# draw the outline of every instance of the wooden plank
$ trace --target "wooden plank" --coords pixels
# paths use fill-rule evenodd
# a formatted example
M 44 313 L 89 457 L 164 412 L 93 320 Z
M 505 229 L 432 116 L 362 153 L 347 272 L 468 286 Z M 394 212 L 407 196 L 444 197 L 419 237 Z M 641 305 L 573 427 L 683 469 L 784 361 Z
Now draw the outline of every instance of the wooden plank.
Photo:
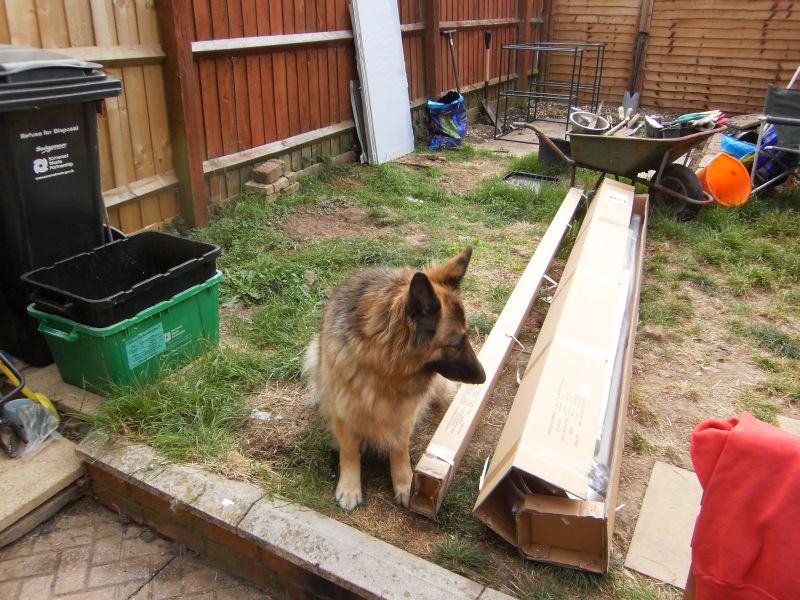
M 234 108 L 236 119 L 236 134 L 234 151 L 251 147 L 252 133 L 250 125 L 249 90 L 245 58 L 238 56 L 230 57 L 234 85 L 232 89 Z M 228 11 L 229 33 L 231 37 L 242 36 L 244 32 L 242 6 L 242 0 L 228 0 Z
M 286 52 L 286 80 L 288 105 L 289 125 L 289 135 L 297 135 L 301 130 L 299 104 L 301 101 L 298 88 L 297 63 L 297 55 L 293 52 Z M 285 33 L 293 33 L 295 30 L 294 17 L 294 2 L 291 0 L 283 0 L 283 28 Z
M 203 171 L 205 175 L 221 173 L 240 166 L 257 162 L 331 137 L 339 135 L 354 128 L 354 123 L 350 118 L 349 120 L 313 131 L 303 133 L 258 147 L 217 158 L 210 159 L 203 162 Z
M 296 132 L 302 132 L 310 130 L 310 117 L 312 112 L 310 93 L 309 70 L 309 59 L 307 50 L 303 47 L 300 47 L 295 50 L 297 87 L 299 111 L 299 128 Z M 297 0 L 294 4 L 294 23 L 295 31 L 305 31 L 305 3 Z
M 165 55 L 160 45 L 137 45 L 128 46 L 86 46 L 69 48 L 68 54 L 73 57 L 92 62 L 97 62 L 106 67 L 113 67 L 137 65 L 160 64 L 164 62 Z
M 273 77 L 272 82 L 273 87 L 275 130 L 275 138 L 280 139 L 289 137 L 289 119 L 287 73 L 287 56 L 285 52 L 276 52 L 272 54 L 271 60 Z M 270 28 L 272 32 L 283 32 L 283 7 L 282 0 L 270 0 Z
M 176 191 L 159 192 L 159 202 L 162 222 L 168 222 L 179 215 L 179 205 L 178 196 Z
M 8 44 L 11 42 L 6 12 L 5 3 L 0 1 L 0 44 Z
M 335 48 L 328 47 L 325 51 L 327 55 L 328 71 L 328 101 L 330 113 L 329 123 L 335 123 L 341 120 L 339 105 L 339 96 L 338 92 L 339 86 L 339 68 L 337 58 L 337 52 Z M 325 29 L 330 30 L 335 29 L 336 23 L 336 6 L 334 0 L 326 0 L 326 12 Z
M 164 83 L 163 68 L 156 66 L 145 66 L 143 70 L 145 85 L 147 106 L 149 118 L 154 169 L 155 173 L 162 173 L 172 168 L 172 155 Z
M 6 15 L 9 31 L 11 43 L 17 45 L 40 47 L 41 43 L 34 0 L 15 0 L 14 2 L 5 2 Z
M 338 31 L 301 33 L 266 36 L 256 36 L 197 41 L 192 43 L 192 50 L 195 55 L 221 54 L 229 54 L 235 52 L 252 51 L 314 45 L 327 45 L 352 41 L 353 37 L 351 30 Z
M 148 177 L 103 192 L 104 203 L 107 208 L 115 207 L 131 201 L 164 191 L 179 186 L 179 181 L 174 171 L 169 171 Z
M 106 111 L 108 119 L 110 147 L 113 166 L 115 186 L 124 185 L 136 179 L 134 172 L 133 157 L 127 108 L 126 88 L 124 84 L 121 96 L 106 99 Z M 118 79 L 123 79 L 123 72 L 118 69 L 107 69 L 107 74 Z
M 115 21 L 112 0 L 90 0 L 91 15 L 94 32 L 95 42 L 99 46 L 117 46 L 117 41 L 116 26 Z
M 258 72 L 261 89 L 261 102 L 256 108 L 261 114 L 262 135 L 259 142 L 254 136 L 254 145 L 260 145 L 267 142 L 272 141 L 276 138 L 276 114 L 274 96 L 273 65 L 273 58 L 268 53 L 257 57 Z M 270 21 L 269 6 L 267 2 L 257 2 L 256 7 L 256 34 L 261 35 L 267 35 L 270 31 Z
M 330 92 L 328 75 L 329 69 L 328 48 L 316 48 L 311 50 L 316 53 L 318 70 L 318 93 L 320 109 L 320 115 L 318 127 L 330 125 L 333 121 L 330 116 Z M 316 7 L 316 18 L 315 27 L 317 31 L 327 29 L 327 2 L 320 2 Z
M 553 220 L 545 233 L 478 354 L 478 358 L 486 374 L 485 383 L 478 385 L 462 384 L 414 471 L 409 509 L 429 517 L 435 517 L 450 483 L 478 422 L 478 418 L 501 374 L 503 365 L 536 299 L 539 288 L 566 234 L 582 197 L 582 191 L 572 187 L 567 194 Z M 457 440 L 452 439 L 452 431 L 458 431 Z M 464 429 L 464 423 L 469 425 Z
M 251 145 L 257 146 L 265 143 L 264 122 L 264 112 L 263 89 L 261 78 L 261 58 L 257 56 L 246 56 L 245 61 L 245 66 L 247 83 L 249 118 Z M 242 0 L 242 13 L 243 35 L 249 36 L 258 35 L 258 20 L 259 16 L 255 0 Z M 260 3 L 262 7 L 267 8 L 264 3 Z
M 314 48 L 306 48 L 307 62 L 307 76 L 309 91 L 308 89 L 310 115 L 310 119 L 306 123 L 306 129 L 319 129 L 321 121 L 322 99 L 320 95 L 319 62 L 318 49 Z M 309 2 L 306 7 L 306 30 L 316 28 L 316 8 L 314 2 Z
M 88 0 L 64 0 L 64 5 L 66 17 L 70 46 L 75 47 L 83 47 L 96 45 L 92 25 L 91 9 Z
M 441 21 L 439 25 L 440 30 L 446 30 L 450 29 L 461 30 L 482 29 L 512 26 L 517 26 L 522 22 L 521 18 L 500 18 L 496 19 L 481 19 L 458 21 Z
M 158 19 L 155 4 L 152 0 L 135 0 L 137 26 L 139 34 L 139 40 L 141 44 L 149 44 L 160 45 L 158 26 Z
M 42 47 L 49 48 L 64 48 L 70 45 L 67 22 L 63 0 L 36 0 L 36 13 L 41 39 Z
M 199 103 L 195 93 L 194 70 L 191 51 L 192 19 L 191 6 L 187 3 L 175 3 L 159 2 L 157 6 L 161 39 L 167 58 L 164 72 L 169 110 L 168 115 L 173 142 L 172 149 L 176 175 L 179 181 L 181 214 L 190 228 L 207 225 L 207 191 L 202 170 L 203 144 Z
M 113 3 L 114 11 L 114 15 L 117 32 L 117 39 L 120 45 L 133 45 L 139 43 L 138 26 L 136 18 L 135 6 L 132 0 L 118 0 Z
M 437 98 L 444 85 L 442 74 L 440 43 L 441 12 L 439 0 L 425 0 L 424 8 L 425 14 L 425 95 L 431 98 Z
M 418 34 L 424 32 L 426 28 L 425 23 L 419 22 L 421 23 L 409 23 L 401 25 L 401 35 L 407 35 Z

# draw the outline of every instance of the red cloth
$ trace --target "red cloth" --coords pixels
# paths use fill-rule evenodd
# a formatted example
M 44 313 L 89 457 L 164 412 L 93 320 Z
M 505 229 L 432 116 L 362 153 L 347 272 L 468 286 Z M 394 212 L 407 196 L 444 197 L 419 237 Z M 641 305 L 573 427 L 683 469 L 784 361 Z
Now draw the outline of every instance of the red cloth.
M 800 437 L 758 420 L 747 412 L 740 417 L 727 420 L 708 420 L 699 424 L 692 433 L 690 451 L 695 470 L 704 491 L 702 505 L 695 527 L 692 545 L 693 572 L 696 582 L 696 599 L 701 600 L 800 599 Z

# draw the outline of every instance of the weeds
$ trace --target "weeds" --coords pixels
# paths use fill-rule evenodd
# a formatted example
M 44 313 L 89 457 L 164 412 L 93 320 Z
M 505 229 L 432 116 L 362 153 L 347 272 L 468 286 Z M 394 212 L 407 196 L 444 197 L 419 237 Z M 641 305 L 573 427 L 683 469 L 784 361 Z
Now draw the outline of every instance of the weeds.
M 776 326 L 771 324 L 757 322 L 744 325 L 743 333 L 748 337 L 755 341 L 760 347 L 773 353 L 778 356 L 791 359 L 800 359 L 800 344 L 797 339 L 782 330 Z
M 777 424 L 778 406 L 766 399 L 756 396 L 754 392 L 749 390 L 740 394 L 737 400 L 737 405 L 740 410 L 749 412 L 755 417 L 768 423 Z
M 629 445 L 631 449 L 635 454 L 646 455 L 651 455 L 655 453 L 657 449 L 655 445 L 648 440 L 645 435 L 638 431 L 632 431 L 629 437 Z
M 93 424 L 147 443 L 161 450 L 166 457 L 176 460 L 205 460 L 221 457 L 237 444 L 238 436 L 247 414 L 246 398 L 266 382 L 263 356 L 259 353 L 221 348 L 208 353 L 183 370 L 174 372 L 163 371 L 153 383 L 145 385 L 119 386 L 112 390 L 93 418 Z
M 480 571 L 486 568 L 489 564 L 489 560 L 485 553 L 479 546 L 472 542 L 460 537 L 455 537 L 438 545 L 435 549 L 432 558 L 437 564 L 455 572 L 462 574 L 468 574 L 469 570 Z

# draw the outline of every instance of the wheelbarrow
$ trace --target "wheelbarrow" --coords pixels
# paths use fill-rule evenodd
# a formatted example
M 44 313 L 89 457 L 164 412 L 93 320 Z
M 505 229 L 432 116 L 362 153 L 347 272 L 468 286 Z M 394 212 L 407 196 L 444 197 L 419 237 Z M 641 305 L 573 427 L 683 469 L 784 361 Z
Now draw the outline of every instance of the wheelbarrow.
M 571 158 L 566 156 L 545 133 L 530 123 L 515 123 L 515 125 L 533 130 L 541 143 L 545 144 L 562 160 L 571 167 L 571 185 L 574 186 L 576 169 L 580 167 L 601 172 L 600 180 L 607 174 L 626 178 L 646 186 L 653 196 L 654 201 L 679 218 L 690 218 L 703 206 L 714 203 L 713 197 L 704 191 L 699 179 L 692 170 L 685 166 L 673 162 L 713 135 L 727 129 L 723 126 L 681 137 L 661 139 L 605 136 L 573 133 L 568 134 L 570 139 Z M 640 179 L 639 174 L 655 170 L 655 175 L 649 179 Z

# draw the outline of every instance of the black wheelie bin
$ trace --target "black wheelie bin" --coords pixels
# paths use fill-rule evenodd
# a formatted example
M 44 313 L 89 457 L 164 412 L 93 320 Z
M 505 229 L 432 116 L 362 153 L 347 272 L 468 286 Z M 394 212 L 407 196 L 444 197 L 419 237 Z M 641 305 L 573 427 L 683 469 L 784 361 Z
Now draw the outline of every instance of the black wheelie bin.
M 24 273 L 78 253 L 90 250 L 107 241 L 106 214 L 101 192 L 96 117 L 103 99 L 121 94 L 121 82 L 104 75 L 99 65 L 41 49 L 0 44 L 0 348 L 35 366 L 42 366 L 52 362 L 44 337 L 37 332 L 37 322 L 26 313 L 28 297 L 20 276 Z

